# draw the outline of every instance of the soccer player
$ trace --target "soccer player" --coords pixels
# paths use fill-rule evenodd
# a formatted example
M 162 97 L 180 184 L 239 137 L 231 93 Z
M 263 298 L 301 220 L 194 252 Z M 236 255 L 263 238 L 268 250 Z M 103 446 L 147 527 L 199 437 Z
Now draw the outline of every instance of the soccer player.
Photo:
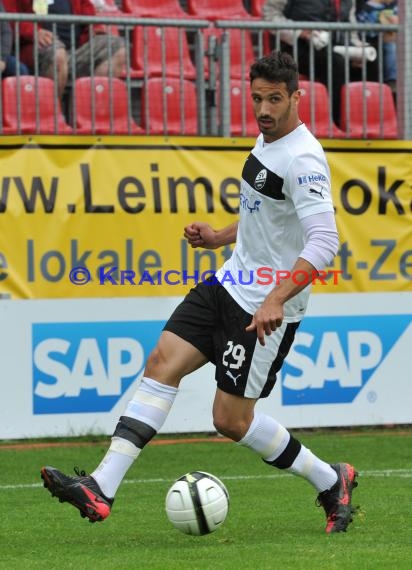
M 307 306 L 309 290 L 307 277 L 331 262 L 339 246 L 330 189 L 330 173 L 322 147 L 298 117 L 299 94 L 297 65 L 289 54 L 275 51 L 253 63 L 250 70 L 252 104 L 261 133 L 243 168 L 241 184 L 239 221 L 219 230 L 199 221 L 185 227 L 185 236 L 191 246 L 213 249 L 232 243 L 236 244 L 231 258 L 219 269 L 215 281 L 200 283 L 192 289 L 171 316 L 146 364 L 143 378 L 115 428 L 109 449 L 101 462 L 90 475 L 77 471 L 76 477 L 68 476 L 49 466 L 40 469 L 44 484 L 52 495 L 73 505 L 92 522 L 104 520 L 110 513 L 115 494 L 129 468 L 145 446 L 161 428 L 176 396 L 181 379 L 209 361 L 215 364 L 217 388 L 213 408 L 213 419 L 217 431 L 260 455 L 268 465 L 301 476 L 314 486 L 318 494 L 318 503 L 326 510 L 326 533 L 346 531 L 354 511 L 351 502 L 352 489 L 357 485 L 355 468 L 347 463 L 328 464 L 310 451 L 273 418 L 254 410 L 257 399 L 269 396 Z M 252 284 L 234 284 L 228 276 L 248 275 L 259 267 L 269 267 L 276 271 L 290 272 L 290 276 L 274 284 L 268 278 L 255 280 Z

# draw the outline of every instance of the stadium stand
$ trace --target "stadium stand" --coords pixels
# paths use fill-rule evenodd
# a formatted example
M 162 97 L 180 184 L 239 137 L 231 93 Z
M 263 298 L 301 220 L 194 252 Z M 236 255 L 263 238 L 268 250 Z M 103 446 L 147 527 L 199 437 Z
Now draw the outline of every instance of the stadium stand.
M 120 10 L 118 5 L 115 0 L 93 0 L 93 4 L 95 7 L 97 16 L 112 17 L 123 17 L 127 14 Z M 122 35 L 122 31 L 118 26 L 114 25 L 109 25 L 105 27 L 105 33 L 109 33 L 113 35 Z
M 237 0 L 219 1 L 220 11 L 214 9 L 216 0 L 208 2 L 201 0 L 122 0 L 102 0 L 103 11 L 98 13 L 113 17 L 113 22 L 106 27 L 113 34 L 120 33 L 126 44 L 127 62 L 122 77 L 127 93 L 127 116 L 132 115 L 131 132 L 138 132 L 142 116 L 148 132 L 170 132 L 177 118 L 173 115 L 168 128 L 169 119 L 162 116 L 161 125 L 152 124 L 143 104 L 148 104 L 151 113 L 155 111 L 151 96 L 146 87 L 148 79 L 156 77 L 166 80 L 167 98 L 162 91 L 163 100 L 172 101 L 171 92 L 176 93 L 172 78 L 179 79 L 181 86 L 187 84 L 182 80 L 189 80 L 196 84 L 197 103 L 196 123 L 199 128 L 198 134 L 219 134 L 225 136 L 238 136 L 255 133 L 249 98 L 241 84 L 248 76 L 250 62 L 268 51 L 264 39 L 270 34 L 252 19 L 260 16 L 264 0 Z M 329 95 L 326 86 L 310 82 L 308 77 L 301 77 L 302 97 L 300 107 L 301 117 L 316 136 L 324 138 L 395 138 L 403 136 L 404 124 L 398 122 L 405 112 L 404 84 L 400 81 L 398 86 L 401 93 L 398 97 L 399 117 L 397 117 L 394 99 L 384 84 L 365 82 L 347 84 L 335 124 L 330 119 Z M 62 106 L 49 93 L 47 110 L 44 105 L 45 95 L 38 99 L 39 110 L 34 113 L 36 105 L 23 102 L 35 96 L 43 81 L 43 77 L 37 77 L 36 81 L 14 95 L 14 108 L 11 103 L 10 86 L 6 82 L 0 92 L 0 113 L 3 118 L 3 133 L 17 132 L 28 133 L 42 132 L 53 133 L 70 132 L 70 125 L 77 125 L 72 95 L 75 85 L 70 79 L 61 100 Z M 141 25 L 135 18 L 147 17 L 164 19 L 180 17 L 191 20 L 192 25 L 175 27 L 157 21 L 149 26 Z M 223 28 L 216 18 L 232 19 L 240 17 L 239 10 L 243 13 L 244 28 Z M 173 132 L 181 134 L 183 124 L 185 134 L 195 134 L 184 116 Z M 223 58 L 222 42 L 227 36 L 230 47 L 228 58 Z M 16 34 L 23 24 L 21 15 L 15 14 L 18 25 L 12 24 Z M 225 100 L 218 98 L 219 83 L 225 84 Z M 127 12 L 127 23 L 117 24 L 118 16 Z M 101 99 L 111 93 L 101 85 Z M 203 58 L 204 74 L 200 74 L 197 65 Z M 235 125 L 231 128 L 228 120 L 222 120 L 230 114 Z M 173 111 L 180 106 L 166 104 L 165 108 Z M 130 132 L 128 127 L 118 127 L 117 132 Z M 78 128 L 92 133 L 93 126 Z M 92 90 L 91 97 L 96 98 L 100 95 Z M 55 120 L 51 116 L 55 107 L 57 111 Z M 193 16 L 204 21 L 194 23 Z M 73 17 L 73 30 L 78 18 Z M 213 17 L 205 8 L 213 9 Z M 97 98 L 92 107 L 98 109 Z M 101 127 L 106 134 L 111 129 Z M 20 120 L 21 130 L 16 128 Z M 111 99 L 117 107 L 116 99 Z M 224 107 L 230 103 L 231 109 Z M 213 36 L 216 41 L 209 41 Z
M 250 85 L 248 81 L 243 81 L 239 79 L 232 79 L 230 83 L 231 126 L 231 136 L 249 136 L 256 137 L 259 133 L 251 101 L 250 89 Z
M 125 82 L 120 79 L 105 77 L 84 77 L 76 79 L 73 91 L 76 127 L 76 134 L 143 134 L 142 128 L 136 124 L 131 115 L 127 86 Z
M 374 138 L 394 139 L 398 138 L 398 126 L 396 110 L 393 96 L 391 88 L 387 85 L 383 83 L 373 82 L 351 82 L 342 87 L 341 114 L 341 126 L 345 133 L 348 133 L 350 138 Z
M 254 61 L 255 57 L 254 47 L 251 32 L 239 29 L 231 29 L 226 31 L 229 35 L 230 51 L 230 57 L 229 78 L 243 78 L 245 75 L 245 69 L 247 70 L 250 64 Z M 224 30 L 220 28 L 211 27 L 203 30 L 204 41 L 206 46 L 211 36 L 214 36 L 220 40 Z M 207 58 L 205 61 L 205 75 L 208 76 L 209 67 Z
M 188 13 L 200 19 L 205 19 L 213 21 L 221 19 L 222 20 L 251 20 L 255 18 L 251 13 L 246 10 L 242 0 L 187 0 Z
M 2 80 L 2 100 L 3 134 L 14 134 L 18 133 L 27 134 L 37 133 L 42 134 L 67 134 L 72 133 L 72 129 L 67 123 L 63 115 L 55 84 L 53 80 L 43 77 L 28 76 L 10 77 Z
M 299 79 L 299 87 L 301 92 L 301 96 L 299 104 L 299 115 L 301 119 L 307 126 L 315 136 L 327 138 L 344 138 L 345 134 L 331 121 L 331 117 L 328 91 L 325 85 L 319 82 L 311 82 L 308 80 Z
M 191 81 L 170 77 L 165 79 L 160 78 L 150 78 L 146 81 L 142 91 L 142 111 L 141 122 L 145 131 L 151 134 L 158 134 L 195 135 L 198 131 L 197 102 L 197 97 L 195 85 Z
M 196 76 L 196 70 L 190 56 L 189 46 L 185 30 L 178 28 L 166 28 L 147 26 L 137 26 L 133 29 L 132 36 L 132 44 L 131 63 L 133 70 L 133 75 L 141 77 L 146 76 L 154 76 L 183 77 L 187 79 L 194 79 Z
M 96 13 L 100 15 L 115 16 L 125 16 L 124 12 L 120 9 L 118 3 L 114 0 L 93 0 L 92 2 L 96 9 Z
M 250 10 L 252 15 L 258 17 L 259 19 L 263 19 L 263 5 L 265 4 L 266 0 L 250 0 Z
M 186 19 L 190 19 L 191 17 L 188 13 L 184 11 L 179 1 L 180 0 L 123 0 L 123 11 L 141 17 L 146 17 L 171 18 L 176 19 L 181 18 Z

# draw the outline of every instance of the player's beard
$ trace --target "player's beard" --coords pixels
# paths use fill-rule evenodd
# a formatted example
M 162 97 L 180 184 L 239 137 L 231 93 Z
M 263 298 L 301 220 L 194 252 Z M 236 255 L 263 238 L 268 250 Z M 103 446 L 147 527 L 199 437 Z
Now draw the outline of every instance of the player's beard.
M 275 124 L 268 128 L 262 128 L 259 123 L 259 127 L 264 137 L 273 137 L 276 139 L 281 137 L 279 136 L 283 136 L 287 133 L 279 134 L 282 132 L 284 125 L 288 122 L 290 118 L 292 101 L 290 99 L 288 106 L 285 111 L 281 116 L 276 118 L 268 117 Z M 260 120 L 265 117 L 259 117 Z

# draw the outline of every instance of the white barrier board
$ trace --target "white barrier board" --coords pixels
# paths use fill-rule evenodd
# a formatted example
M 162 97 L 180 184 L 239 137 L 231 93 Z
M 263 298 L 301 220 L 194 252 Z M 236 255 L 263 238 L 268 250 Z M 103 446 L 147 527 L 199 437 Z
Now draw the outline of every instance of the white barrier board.
M 111 434 L 142 373 L 146 357 L 155 344 L 163 325 L 180 298 L 163 298 L 0 301 L 0 439 L 8 439 L 95 434 Z M 288 428 L 412 423 L 412 373 L 410 363 L 412 344 L 412 293 L 313 294 L 308 312 L 297 333 L 294 344 L 270 397 L 258 403 L 258 409 L 275 417 Z M 211 412 L 215 386 L 213 365 L 208 365 L 183 380 L 178 397 L 161 432 L 172 433 L 214 431 Z

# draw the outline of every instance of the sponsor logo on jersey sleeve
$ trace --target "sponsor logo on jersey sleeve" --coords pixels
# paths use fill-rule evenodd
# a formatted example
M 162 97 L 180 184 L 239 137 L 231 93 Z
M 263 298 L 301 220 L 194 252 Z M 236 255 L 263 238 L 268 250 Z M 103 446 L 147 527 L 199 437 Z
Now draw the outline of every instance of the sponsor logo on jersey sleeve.
M 311 173 L 309 174 L 301 174 L 297 176 L 297 182 L 298 186 L 309 186 L 318 185 L 327 182 L 327 177 L 324 175 L 320 173 Z

